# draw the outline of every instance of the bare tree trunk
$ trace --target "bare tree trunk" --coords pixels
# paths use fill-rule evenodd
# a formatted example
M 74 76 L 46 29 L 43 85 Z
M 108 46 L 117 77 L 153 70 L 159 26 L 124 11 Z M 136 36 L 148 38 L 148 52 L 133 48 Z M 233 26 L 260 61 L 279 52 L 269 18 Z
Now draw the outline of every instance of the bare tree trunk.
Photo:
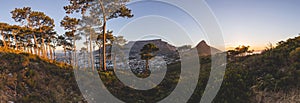
M 34 49 L 34 53 L 38 55 L 40 54 L 37 52 L 38 44 L 37 46 L 37 42 L 36 35 L 32 35 L 34 36 L 34 43 L 35 41 L 34 46 L 35 46 Z
M 102 68 L 102 64 L 103 64 L 101 61 L 102 56 L 100 55 L 102 54 L 100 49 L 102 48 L 100 44 L 98 52 L 99 54 L 98 58 L 99 57 L 98 59 L 99 63 L 99 68 Z
M 41 53 L 42 57 L 46 58 L 46 54 L 45 50 L 46 48 L 45 47 L 45 43 L 43 37 L 40 39 L 42 39 L 41 50 L 42 55 Z
M 90 61 L 92 69 L 94 72 L 95 67 L 94 69 L 94 61 L 93 56 L 92 43 L 92 34 L 90 34 L 90 42 L 89 40 L 90 44 L 90 53 L 91 63 Z
M 10 36 L 8 36 L 8 47 L 10 48 L 11 47 Z
M 87 42 L 86 49 L 87 47 L 86 52 L 87 54 L 85 55 L 88 55 L 89 51 L 88 39 L 86 35 L 85 39 L 86 37 L 86 44 Z M 88 61 L 87 65 L 88 63 L 88 68 L 92 67 L 91 66 L 90 63 L 91 65 L 91 58 L 89 56 Z
M 105 8 L 102 1 L 103 0 L 99 1 L 101 8 L 103 12 L 102 15 L 103 13 L 103 39 L 102 37 L 103 45 L 103 54 L 102 52 L 103 56 L 102 54 L 103 58 L 103 62 L 102 60 L 103 63 L 103 67 L 102 65 L 104 71 L 108 70 L 106 68 L 106 17 Z M 99 60 L 100 62 L 100 57 Z
M 74 45 L 74 54 L 73 54 L 74 55 L 74 65 L 76 67 L 78 66 L 76 61 L 77 61 L 77 58 L 76 57 L 77 54 L 76 53 L 77 51 L 76 51 L 76 40 L 74 39 L 73 45 Z M 75 37 L 74 37 L 75 38 Z
M 69 52 L 71 53 L 68 53 L 69 57 L 69 59 L 70 65 L 75 66 L 71 63 L 73 63 L 73 53 L 72 55 L 73 51 L 72 49 L 73 49 L 72 47 L 70 51 Z M 71 39 L 70 43 L 72 43 L 74 41 Z
M 149 68 L 149 60 L 147 58 L 146 63 L 146 70 L 150 69 Z
M 28 54 L 27 48 L 25 48 L 29 46 L 25 43 L 27 42 L 23 42 L 23 51 L 27 52 Z M 25 46 L 25 44 L 26 44 L 26 45 Z
M 53 49 L 53 60 L 56 60 L 56 56 L 55 47 Z
M 49 58 L 48 53 L 49 47 L 49 43 L 46 43 L 45 46 L 44 54 L 46 55 L 43 55 L 47 58 Z
M 64 50 L 64 60 L 66 64 L 67 55 L 66 54 L 66 46 L 65 45 L 63 46 Z
M 87 52 L 83 51 L 82 50 L 83 54 L 82 56 L 84 57 L 82 57 L 83 63 L 83 69 L 86 70 L 86 53 Z
M 50 44 L 48 44 L 49 48 L 50 58 L 50 60 L 53 60 L 53 56 L 52 49 L 54 48 L 50 47 Z
M 114 58 L 113 62 L 115 62 L 113 64 L 114 72 L 116 72 L 116 54 L 114 54 L 113 58 Z
M 30 53 L 33 54 L 32 47 L 28 48 L 30 49 Z
M 38 47 L 38 54 L 41 58 L 42 55 L 41 54 L 41 47 L 42 46 Z
M 4 48 L 7 48 L 7 45 L 5 40 L 5 36 L 2 30 L 1 33 L 3 40 L 2 41 L 4 45 Z
M 18 50 L 18 46 L 16 36 L 14 32 L 13 34 L 15 45 L 15 49 Z

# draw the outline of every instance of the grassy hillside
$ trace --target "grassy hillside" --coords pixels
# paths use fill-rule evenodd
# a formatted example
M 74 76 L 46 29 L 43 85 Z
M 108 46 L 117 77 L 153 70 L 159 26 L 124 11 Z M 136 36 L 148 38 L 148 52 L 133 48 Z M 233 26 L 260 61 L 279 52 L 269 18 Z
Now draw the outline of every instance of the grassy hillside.
M 235 102 L 300 102 L 300 93 L 299 95 L 300 87 L 300 50 L 300 37 L 296 37 L 285 41 L 278 42 L 278 46 L 268 48 L 260 54 L 256 55 L 241 57 L 237 57 L 233 60 L 229 60 L 227 65 L 226 72 L 222 86 L 220 91 L 215 99 L 215 102 L 223 102 L 225 101 L 230 103 Z M 298 91 L 298 93 L 295 92 Z
M 279 42 L 278 46 L 268 48 L 260 54 L 245 56 L 238 56 L 233 58 L 229 56 L 223 83 L 213 103 L 224 103 L 275 102 L 300 102 L 300 75 L 300 36 L 286 41 Z M 0 82 L 0 102 L 6 101 L 29 102 L 75 102 L 82 101 L 83 99 L 78 88 L 72 71 L 69 66 L 62 63 L 58 63 L 40 58 L 36 56 L 15 51 L 6 50 L 4 51 L 0 51 Z M 177 84 L 179 79 L 177 75 L 181 72 L 180 67 L 180 63 L 169 65 L 168 68 L 169 74 L 165 75 L 169 77 L 163 81 L 158 87 L 145 91 L 137 91 L 121 83 L 119 79 L 115 76 L 113 72 L 99 72 L 101 78 L 109 91 L 121 100 L 128 102 L 144 101 L 145 102 L 158 101 L 169 95 L 175 87 L 169 84 Z M 211 61 L 210 56 L 205 57 L 199 57 L 201 66 L 199 76 L 198 85 L 196 89 L 188 102 L 191 103 L 199 102 L 202 95 L 207 84 L 208 78 L 210 74 Z M 94 82 L 92 78 L 90 81 L 85 81 L 91 84 L 84 84 L 92 88 Z
M 47 102 L 51 103 L 58 102 L 75 102 L 82 101 L 83 99 L 79 90 L 76 83 L 73 72 L 70 66 L 62 63 L 58 63 L 48 60 L 39 58 L 39 57 L 34 55 L 23 53 L 13 50 L 5 50 L 2 48 L 0 48 L 0 82 L 1 80 L 0 87 L 0 102 L 14 101 L 15 102 Z

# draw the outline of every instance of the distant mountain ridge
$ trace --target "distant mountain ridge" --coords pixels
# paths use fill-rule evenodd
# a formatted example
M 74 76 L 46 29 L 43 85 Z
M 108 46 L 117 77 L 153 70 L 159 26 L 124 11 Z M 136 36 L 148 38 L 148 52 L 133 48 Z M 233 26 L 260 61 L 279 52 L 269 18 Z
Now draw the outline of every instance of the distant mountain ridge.
M 126 48 L 131 52 L 129 53 L 139 54 L 139 53 L 143 46 L 149 43 L 152 43 L 156 45 L 159 49 L 159 52 L 158 50 L 157 55 L 163 55 L 176 53 L 177 49 L 176 47 L 166 42 L 161 40 L 162 39 L 153 39 L 155 40 L 151 40 L 135 41 L 131 41 L 129 42 L 125 45 L 123 46 Z
M 167 42 L 163 41 L 160 39 L 153 39 L 155 40 L 150 40 L 134 41 L 130 41 L 126 44 L 123 46 L 129 50 L 130 52 L 131 53 L 138 54 L 142 48 L 145 44 L 152 43 L 156 45 L 160 50 L 157 53 L 157 55 L 165 55 L 177 53 L 178 48 L 172 45 Z M 197 49 L 199 57 L 200 56 L 206 56 L 215 54 L 220 52 L 222 51 L 210 46 L 203 40 L 197 44 L 198 45 L 193 48 Z

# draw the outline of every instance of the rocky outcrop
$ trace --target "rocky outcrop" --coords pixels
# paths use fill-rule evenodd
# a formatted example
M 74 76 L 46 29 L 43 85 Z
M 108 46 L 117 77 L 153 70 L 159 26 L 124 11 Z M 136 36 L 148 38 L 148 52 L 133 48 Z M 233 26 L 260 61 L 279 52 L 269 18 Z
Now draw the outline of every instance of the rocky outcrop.
M 215 48 L 210 46 L 203 40 L 199 43 L 198 43 L 196 47 L 195 48 L 197 49 L 199 57 L 200 56 L 205 56 L 212 55 L 218 53 L 222 52 L 221 51 Z

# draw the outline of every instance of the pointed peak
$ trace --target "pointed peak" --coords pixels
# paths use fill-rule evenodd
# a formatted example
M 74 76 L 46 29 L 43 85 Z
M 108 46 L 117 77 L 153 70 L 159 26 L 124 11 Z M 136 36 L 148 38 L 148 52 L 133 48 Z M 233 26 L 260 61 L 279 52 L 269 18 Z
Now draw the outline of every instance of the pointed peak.
M 204 41 L 206 40 L 202 40 L 199 44 L 208 44 Z
M 208 46 L 206 42 L 203 40 L 199 43 L 198 44 L 197 46 Z

